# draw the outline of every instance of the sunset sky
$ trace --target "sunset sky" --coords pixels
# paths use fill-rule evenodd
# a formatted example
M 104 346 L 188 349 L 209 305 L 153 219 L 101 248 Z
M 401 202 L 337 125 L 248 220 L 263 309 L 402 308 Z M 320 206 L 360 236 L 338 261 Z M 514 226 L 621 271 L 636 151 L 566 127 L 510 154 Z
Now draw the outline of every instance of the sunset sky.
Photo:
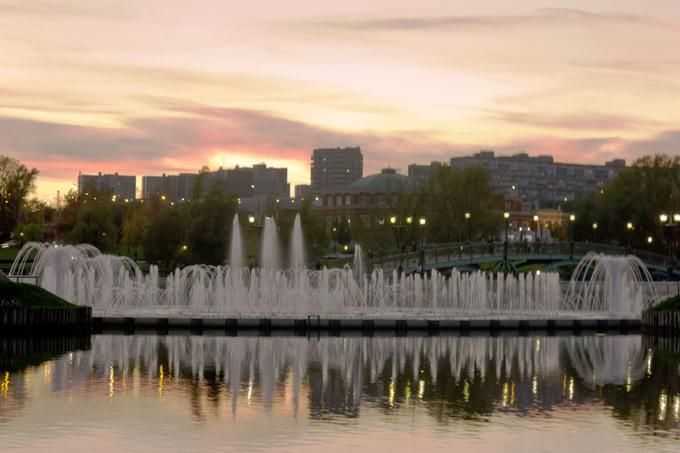
M 427 0 L 397 2 L 388 0 L 326 2 L 315 0 L 260 1 L 76 0 L 0 0 L 0 151 L 41 170 L 37 194 L 43 198 L 74 187 L 78 172 L 114 172 L 139 175 L 170 173 L 264 162 L 273 166 L 288 166 L 291 184 L 309 181 L 309 157 L 313 147 L 362 146 L 367 174 L 388 165 L 405 171 L 409 163 L 439 160 L 484 149 L 554 155 L 561 161 L 600 163 L 619 156 L 629 160 L 653 152 L 680 153 L 680 2 L 676 0 L 635 1 Z

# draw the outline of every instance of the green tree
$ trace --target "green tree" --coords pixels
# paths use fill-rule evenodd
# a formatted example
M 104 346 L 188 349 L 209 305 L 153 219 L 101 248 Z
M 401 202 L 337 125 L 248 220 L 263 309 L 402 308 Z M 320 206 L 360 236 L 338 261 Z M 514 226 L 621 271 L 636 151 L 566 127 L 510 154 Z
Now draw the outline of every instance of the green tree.
M 308 249 L 307 252 L 311 256 L 316 256 L 321 255 L 328 243 L 328 237 L 326 224 L 323 218 L 315 214 L 312 210 L 312 202 L 309 200 L 304 200 L 299 213 L 306 245 Z
M 43 223 L 23 223 L 16 226 L 14 233 L 14 236 L 20 243 L 22 245 L 27 242 L 39 242 L 43 241 L 44 237 L 43 232 Z
M 0 155 L 0 240 L 6 240 L 21 221 L 20 216 L 22 206 L 27 196 L 34 188 L 34 184 L 39 171 L 34 168 L 30 169 L 15 159 L 5 156 Z
M 151 216 L 146 205 L 140 203 L 131 207 L 126 211 L 123 224 L 122 244 L 127 247 L 128 254 L 130 254 L 132 248 L 138 256 L 139 250 L 143 244 L 144 239 L 151 222 Z
M 143 240 L 143 245 L 146 258 L 150 263 L 163 263 L 166 269 L 173 267 L 176 263 L 186 252 L 183 248 L 183 241 L 185 229 L 180 211 L 171 207 L 161 207 L 154 215 L 147 230 Z
M 215 183 L 206 194 L 191 205 L 191 221 L 187 236 L 187 240 L 189 260 L 194 263 L 218 265 L 225 263 L 229 241 L 232 219 L 237 211 L 237 203 L 235 199 L 226 197 L 220 185 Z
M 117 245 L 117 232 L 113 220 L 112 212 L 110 208 L 109 203 L 106 199 L 99 198 L 95 199 L 84 200 L 77 213 L 73 228 L 66 236 L 67 242 L 75 244 L 84 243 L 90 244 L 105 252 L 114 252 Z
M 680 211 L 680 157 L 663 155 L 644 156 L 634 162 L 632 166 L 621 170 L 613 181 L 598 192 L 579 199 L 573 206 L 576 217 L 574 228 L 574 239 L 579 240 L 591 240 L 601 242 L 609 242 L 641 248 L 653 247 L 660 251 L 664 248 L 664 233 L 658 217 L 661 213 L 672 214 Z M 650 247 L 646 240 L 650 235 L 654 239 Z M 676 248 L 678 239 L 674 237 L 673 243 Z M 633 230 L 627 227 L 628 222 L 632 224 Z M 592 227 L 593 223 L 597 223 L 597 230 Z
M 496 207 L 497 203 L 497 197 L 491 183 L 490 175 L 485 169 L 478 167 L 457 168 L 444 165 L 430 179 L 422 191 L 422 202 L 427 208 L 427 235 L 433 242 L 446 242 L 463 241 L 466 237 L 471 240 L 480 240 L 496 234 L 502 222 L 502 215 Z M 466 220 L 465 213 L 470 213 L 470 218 Z

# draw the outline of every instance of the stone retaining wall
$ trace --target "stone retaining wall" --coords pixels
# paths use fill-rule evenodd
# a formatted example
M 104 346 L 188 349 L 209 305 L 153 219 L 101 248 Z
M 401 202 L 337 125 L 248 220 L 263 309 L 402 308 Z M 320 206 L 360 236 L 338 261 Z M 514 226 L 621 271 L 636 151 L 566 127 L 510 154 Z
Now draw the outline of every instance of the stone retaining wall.
M 21 329 L 37 327 L 54 329 L 57 328 L 69 328 L 89 326 L 91 322 L 92 311 L 91 307 L 82 307 L 70 309 L 62 308 L 28 308 L 11 307 L 7 308 L 0 308 L 0 329 Z

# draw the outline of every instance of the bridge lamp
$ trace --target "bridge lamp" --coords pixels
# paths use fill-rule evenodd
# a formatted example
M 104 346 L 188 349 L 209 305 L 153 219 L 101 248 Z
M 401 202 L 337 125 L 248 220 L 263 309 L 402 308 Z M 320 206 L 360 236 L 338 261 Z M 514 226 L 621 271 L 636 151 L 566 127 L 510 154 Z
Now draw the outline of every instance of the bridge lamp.
M 255 217 L 252 215 L 251 214 L 248 218 L 249 223 L 252 224 L 255 222 Z
M 427 221 L 425 217 L 421 217 L 419 220 L 419 224 L 422 226 L 425 226 Z
M 406 219 L 406 223 L 410 225 L 413 221 L 413 217 L 412 216 L 408 216 Z
M 668 221 L 669 217 L 667 214 L 663 213 L 659 215 L 659 219 L 661 223 L 666 223 Z
M 394 225 L 395 223 L 396 225 L 397 217 L 395 216 L 391 216 L 389 219 L 390 224 Z

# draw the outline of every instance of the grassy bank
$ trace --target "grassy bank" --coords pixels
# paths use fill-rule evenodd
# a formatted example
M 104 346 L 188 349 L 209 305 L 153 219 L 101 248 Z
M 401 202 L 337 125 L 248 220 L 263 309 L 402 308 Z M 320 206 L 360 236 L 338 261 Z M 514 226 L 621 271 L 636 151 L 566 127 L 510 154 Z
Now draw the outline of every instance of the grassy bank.
M 667 311 L 680 311 L 680 295 L 668 298 L 650 308 L 650 311 L 664 312 Z
M 26 284 L 21 284 L 0 280 L 0 308 L 59 308 L 74 309 L 79 307 L 66 301 L 55 295 L 37 286 Z

